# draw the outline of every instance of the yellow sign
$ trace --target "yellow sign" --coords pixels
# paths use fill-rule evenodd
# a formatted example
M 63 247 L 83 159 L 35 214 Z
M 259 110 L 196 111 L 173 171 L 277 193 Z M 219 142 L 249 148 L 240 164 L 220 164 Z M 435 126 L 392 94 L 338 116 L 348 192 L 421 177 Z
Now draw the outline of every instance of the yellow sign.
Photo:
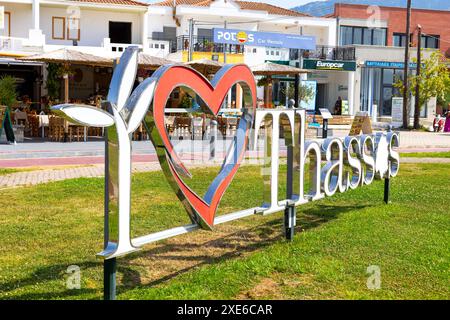
M 353 120 L 349 135 L 354 136 L 358 135 L 362 132 L 364 134 L 371 134 L 372 132 L 372 128 L 370 119 L 367 112 L 357 112 Z
M 246 32 L 242 31 L 241 31 L 239 32 L 238 32 L 236 36 L 237 36 L 237 39 L 239 43 L 245 43 L 247 40 L 247 36 Z

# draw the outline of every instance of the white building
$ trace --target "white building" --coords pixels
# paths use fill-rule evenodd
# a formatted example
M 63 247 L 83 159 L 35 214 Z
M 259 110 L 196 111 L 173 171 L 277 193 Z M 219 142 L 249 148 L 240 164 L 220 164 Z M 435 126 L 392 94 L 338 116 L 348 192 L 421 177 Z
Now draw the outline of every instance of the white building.
M 113 55 L 123 47 L 130 44 L 134 44 L 142 46 L 146 44 L 147 36 L 147 4 L 129 0 L 16 0 L 1 0 L 0 7 L 4 7 L 4 26 L 0 30 L 0 55 L 5 56 L 23 55 L 38 52 L 48 52 L 66 46 L 78 46 L 74 49 L 104 56 Z
M 321 18 L 311 17 L 298 12 L 259 2 L 223 0 L 212 1 L 198 0 L 170 0 L 150 5 L 132 0 L 1 0 L 0 5 L 4 12 L 3 27 L 0 23 L 0 73 L 5 73 L 11 65 L 16 65 L 15 70 L 29 74 L 21 79 L 30 86 L 26 91 L 30 95 L 37 97 L 45 94 L 45 86 L 39 84 L 45 79 L 45 69 L 29 63 L 25 64 L 14 59 L 21 56 L 51 51 L 64 47 L 106 57 L 119 56 L 126 46 L 138 45 L 145 53 L 178 61 L 187 61 L 188 53 L 186 42 L 189 38 L 190 21 L 193 21 L 193 59 L 205 58 L 224 61 L 224 45 L 213 42 L 212 29 L 216 27 L 252 31 L 259 31 L 311 36 L 315 37 L 318 50 L 329 49 L 336 43 L 336 20 L 332 18 Z M 245 63 L 253 65 L 269 61 L 279 61 L 286 64 L 301 58 L 297 49 L 257 47 L 238 45 L 227 45 L 226 63 Z M 79 93 L 79 98 L 88 95 L 87 91 L 104 86 L 101 82 L 105 79 L 98 67 L 94 73 L 86 68 L 80 67 L 79 88 L 70 95 Z M 280 79 L 275 86 L 286 86 L 290 82 Z M 286 97 L 274 97 L 284 104 Z M 40 68 L 44 70 L 42 78 L 39 71 Z M 274 90 L 275 94 L 281 90 Z

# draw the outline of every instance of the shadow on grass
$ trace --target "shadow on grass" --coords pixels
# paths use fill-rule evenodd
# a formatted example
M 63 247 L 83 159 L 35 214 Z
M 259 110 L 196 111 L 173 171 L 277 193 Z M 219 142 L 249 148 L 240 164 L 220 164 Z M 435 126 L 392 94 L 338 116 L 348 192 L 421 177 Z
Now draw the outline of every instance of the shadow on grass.
M 282 229 L 283 224 L 282 219 L 277 219 L 231 233 L 217 239 L 207 240 L 208 236 L 202 236 L 203 241 L 181 243 L 173 243 L 161 242 L 151 249 L 135 253 L 120 260 L 117 273 L 122 274 L 122 282 L 118 287 L 118 293 L 122 293 L 140 286 L 145 287 L 157 285 L 204 265 L 218 263 L 224 260 L 241 256 L 271 245 L 275 242 L 283 238 Z M 316 206 L 299 211 L 297 223 L 297 231 L 312 229 L 339 217 L 339 215 L 350 211 L 363 209 L 366 205 L 352 206 L 314 205 Z M 61 286 L 65 286 L 67 264 L 39 267 L 27 278 L 17 279 L 1 284 L 0 293 L 5 294 L 21 287 L 34 286 L 38 283 L 49 281 L 61 281 Z M 150 281 L 142 284 L 141 274 L 134 268 L 133 261 L 142 258 L 160 256 L 157 261 L 153 260 L 152 265 L 179 261 L 190 262 L 189 266 L 181 268 Z M 80 295 L 89 294 L 95 294 L 99 292 L 98 288 L 89 289 L 85 288 L 77 290 L 68 289 L 64 291 L 43 293 L 30 292 L 19 295 L 8 295 L 2 299 L 35 299 L 80 298 Z M 101 262 L 89 261 L 85 261 L 73 264 L 78 265 L 83 272 L 92 268 L 97 268 L 101 267 Z M 206 254 L 210 252 L 222 252 L 214 256 Z
M 124 259 L 118 270 L 123 273 L 122 286 L 117 288 L 120 294 L 138 286 L 145 287 L 154 286 L 165 282 L 173 278 L 205 265 L 209 265 L 250 253 L 271 245 L 284 237 L 283 232 L 283 223 L 282 219 L 277 219 L 255 226 L 229 234 L 220 238 L 204 242 L 177 244 L 166 243 L 141 253 L 137 253 Z M 300 211 L 297 220 L 297 232 L 314 228 L 339 217 L 339 215 L 349 211 L 363 209 L 367 205 L 348 206 L 318 205 L 311 208 Z M 133 269 L 125 267 L 138 258 L 148 257 L 158 257 L 158 260 L 152 261 L 153 265 L 161 262 L 161 259 L 175 262 L 180 261 L 191 261 L 192 263 L 188 266 L 162 276 L 143 284 L 140 277 L 136 278 L 137 273 L 127 274 L 128 271 Z M 221 249 L 224 253 L 214 256 L 208 255 L 203 253 L 220 251 Z

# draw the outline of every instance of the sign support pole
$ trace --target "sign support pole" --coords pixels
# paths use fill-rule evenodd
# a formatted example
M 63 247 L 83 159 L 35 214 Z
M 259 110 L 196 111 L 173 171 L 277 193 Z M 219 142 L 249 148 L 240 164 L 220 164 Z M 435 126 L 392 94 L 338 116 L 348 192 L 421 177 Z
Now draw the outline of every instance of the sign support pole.
M 384 200 L 385 204 L 387 204 L 389 203 L 390 189 L 390 179 L 388 174 L 388 177 L 384 179 Z M 392 127 L 389 125 L 387 132 L 391 132 L 392 131 Z
M 105 259 L 104 262 L 104 300 L 115 300 L 116 298 L 116 280 L 117 262 L 116 258 L 112 258 L 110 259 Z
M 115 300 L 116 296 L 116 278 L 117 262 L 115 257 L 111 259 L 106 259 L 103 261 L 104 277 L 104 300 Z M 104 248 L 107 248 L 109 237 L 109 169 L 109 158 L 108 139 L 107 130 L 104 131 L 105 145 L 105 182 L 104 201 L 105 205 L 104 220 Z
M 384 185 L 384 201 L 387 205 L 389 203 L 390 187 L 390 180 L 389 178 L 385 178 Z
M 287 241 L 292 241 L 294 236 L 295 231 L 296 217 L 296 209 L 293 200 L 292 202 L 293 186 L 293 159 L 294 155 L 293 150 L 293 145 L 289 145 L 287 148 L 287 190 L 286 194 L 288 202 L 284 211 L 284 222 L 285 236 Z
M 323 119 L 323 123 L 322 136 L 323 139 L 326 139 L 328 135 L 328 119 Z

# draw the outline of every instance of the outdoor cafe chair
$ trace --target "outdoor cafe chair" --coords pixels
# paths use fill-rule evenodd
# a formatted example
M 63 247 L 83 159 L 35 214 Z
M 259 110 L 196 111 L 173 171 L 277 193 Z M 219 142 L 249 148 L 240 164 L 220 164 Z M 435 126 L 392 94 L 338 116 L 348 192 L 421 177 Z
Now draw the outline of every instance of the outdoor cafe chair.
M 64 138 L 65 130 L 64 119 L 60 117 L 54 116 L 50 116 L 49 119 L 49 137 L 51 141 L 61 142 Z
M 174 121 L 175 133 L 174 135 L 179 137 L 180 138 L 190 137 L 191 135 L 191 125 L 192 119 L 189 117 L 181 117 L 177 116 Z
M 201 139 L 203 135 L 203 120 L 201 117 L 197 117 L 192 119 L 192 130 L 191 128 L 192 135 L 192 139 L 195 139 L 199 137 Z

